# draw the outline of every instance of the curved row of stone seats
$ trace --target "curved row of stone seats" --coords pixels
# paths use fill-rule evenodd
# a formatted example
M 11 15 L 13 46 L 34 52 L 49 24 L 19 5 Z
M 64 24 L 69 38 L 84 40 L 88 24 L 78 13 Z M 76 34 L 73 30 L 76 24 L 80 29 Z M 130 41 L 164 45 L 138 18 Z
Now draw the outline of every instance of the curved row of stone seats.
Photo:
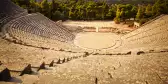
M 166 40 L 168 40 L 168 35 L 167 33 L 168 29 L 167 25 L 168 27 L 168 22 L 167 18 L 168 20 L 168 15 L 161 15 L 163 16 L 159 16 L 161 17 L 152 22 L 147 25 L 146 25 L 141 28 L 137 29 L 137 30 L 127 34 L 127 35 L 122 37 L 122 39 L 123 41 L 121 46 L 120 49 L 133 49 L 140 48 L 138 49 L 143 48 L 150 48 L 165 47 L 167 46 Z
M 36 13 L 40 16 L 41 19 L 44 18 L 44 21 L 41 20 L 41 21 L 43 24 L 45 20 L 46 23 L 49 23 L 45 25 L 48 26 L 52 28 L 54 28 L 54 26 L 58 26 L 62 29 L 70 33 L 72 33 L 66 26 L 62 25 L 63 24 L 59 22 L 55 22 L 46 17 L 40 13 Z
M 127 34 L 122 36 L 122 39 L 127 39 L 132 37 L 138 34 L 142 34 L 141 33 L 149 31 L 154 29 L 155 27 L 165 24 L 165 23 L 159 21 L 165 21 L 166 19 L 164 18 L 167 18 L 167 15 L 161 15 L 151 20 L 145 24 L 143 25 L 139 28 Z
M 163 33 L 165 33 L 168 29 L 167 28 L 168 24 L 165 23 L 168 23 L 168 21 L 161 21 L 160 23 L 162 24 L 158 26 L 155 26 L 152 30 L 152 27 L 150 30 L 146 31 L 143 32 L 134 36 L 133 36 L 130 38 L 124 39 L 128 42 L 135 41 L 142 38 L 147 38 L 151 36 L 156 35 Z M 168 17 L 167 16 L 167 18 L 168 18 Z M 156 38 L 156 40 L 157 40 L 157 39 Z
M 37 13 L 39 19 L 35 18 L 34 20 L 40 21 L 38 22 L 42 24 L 43 24 L 48 27 L 52 29 L 53 30 L 57 29 L 54 27 L 59 27 L 60 32 L 62 33 L 66 33 L 67 35 L 71 35 L 72 32 L 71 32 L 65 27 L 60 24 L 56 23 L 57 22 L 52 21 L 43 15 L 39 13 Z M 75 37 L 73 34 L 73 38 L 71 40 Z
M 27 11 L 14 4 L 14 3 L 9 0 L 1 0 L 0 3 L 0 27 L 1 27 L 5 24 L 11 20 L 21 16 L 29 14 L 27 12 Z
M 52 29 L 55 30 L 55 28 L 57 26 L 59 27 L 59 29 L 62 33 L 65 33 L 65 30 L 67 34 L 71 35 L 71 32 L 68 29 L 62 26 L 61 26 L 60 25 L 50 20 L 50 19 L 48 19 L 48 18 L 41 14 L 40 13 L 37 13 L 38 16 L 37 16 L 37 18 L 32 18 L 34 21 L 37 20 L 39 23 L 44 24 L 46 26 Z M 37 19 L 37 18 L 39 18 Z M 63 30 L 64 30 L 64 31 Z M 68 32 L 68 33 L 67 33 Z
M 66 30 L 71 33 L 71 31 L 65 26 L 61 23 L 57 22 L 56 21 L 56 25 L 57 25 L 63 29 Z
M 140 27 L 144 26 L 160 18 L 165 15 L 163 14 L 161 15 L 156 17 L 150 18 L 152 19 L 147 22 L 141 25 Z
M 42 53 L 45 52 L 54 54 L 56 55 L 50 55 L 46 54 L 46 56 L 38 56 L 34 54 L 35 52 L 32 52 L 32 55 L 30 54 L 21 55 L 20 58 L 16 53 L 15 55 L 17 56 L 6 55 L 7 53 L 4 55 L 6 56 L 0 56 L 1 65 L 0 68 L 1 71 L 5 70 L 5 71 L 7 70 L 5 68 L 3 69 L 1 69 L 1 66 L 5 67 L 9 68 L 7 69 L 8 72 L 10 71 L 11 76 L 17 77 L 18 76 L 22 76 L 24 74 L 31 74 L 31 71 L 36 72 L 42 69 L 48 68 L 47 67 L 46 65 L 48 64 L 50 65 L 49 67 L 54 65 L 52 63 L 57 64 L 58 60 L 60 59 L 59 65 L 60 63 L 65 63 L 73 59 L 79 58 L 81 57 L 85 57 L 86 54 L 84 53 L 79 53 L 63 52 L 57 52 L 58 54 L 52 52 L 56 52 L 51 50 L 50 51 L 46 50 L 44 50 L 36 49 L 41 51 L 38 51 Z M 9 52 L 12 51 L 12 52 L 14 51 L 18 51 L 18 50 L 14 48 L 14 49 L 9 48 L 8 50 Z M 24 50 L 26 48 L 28 51 L 29 53 L 29 49 L 27 49 L 28 47 L 23 46 L 21 50 Z M 6 74 L 7 72 L 5 72 L 5 75 L 3 73 L 2 76 L 4 77 L 8 76 Z M 15 45 L 13 44 L 11 44 L 7 47 Z M 18 47 L 23 45 L 17 45 Z M 17 60 L 21 58 L 23 60 Z M 5 42 L 5 44 L 9 44 L 7 43 Z M 4 61 L 7 60 L 9 61 Z M 2 43 L 4 43 L 3 41 Z M 34 49 L 32 50 L 34 51 Z M 31 67 L 30 65 L 31 63 Z M 33 72 L 32 74 L 34 74 Z M 3 77 L 0 78 L 1 79 Z M 2 48 L 2 45 L 1 46 Z M 1 74 L 0 75 L 1 76 Z
M 30 26 L 26 24 L 25 25 L 16 22 L 16 25 L 11 25 L 12 28 L 15 28 L 17 30 L 16 28 L 18 28 L 18 30 L 21 30 L 26 32 L 29 32 L 29 33 L 36 34 L 36 35 L 40 35 L 41 36 L 41 34 L 45 34 L 45 36 L 43 35 L 43 37 L 49 37 L 50 38 L 49 35 L 52 36 L 50 35 L 51 33 L 46 32 L 48 30 L 44 29 L 43 31 L 42 29 L 33 29 L 33 27 L 31 25 Z M 64 39 L 60 38 L 58 36 L 55 35 L 51 37 L 54 37 L 55 36 L 55 38 L 57 38 L 57 40 L 59 40 L 59 41 L 64 41 Z M 31 23 L 30 23 L 31 24 Z M 40 26 L 39 26 L 40 27 Z
M 80 52 L 79 51 L 83 52 L 85 50 L 83 50 L 80 48 L 79 48 L 72 43 L 66 42 L 62 42 L 52 39 L 39 36 L 35 34 L 30 33 L 20 30 L 14 28 L 10 28 L 8 31 L 10 35 L 11 36 L 18 40 L 22 43 L 26 45 L 30 45 L 38 47 L 42 47 L 51 49 L 60 50 L 72 51 L 76 51 Z
M 47 59 L 43 60 L 45 61 L 41 63 L 41 64 L 37 62 L 33 64 L 34 63 L 29 64 L 23 63 L 25 62 L 19 63 L 12 63 L 2 64 L 0 67 L 0 84 L 2 80 L 3 81 L 11 81 L 12 77 L 16 77 L 21 76 L 27 74 L 33 74 L 37 72 L 42 69 L 44 69 L 45 71 L 45 69 L 49 67 L 53 67 L 56 64 L 61 64 L 66 63 L 74 59 L 77 59 L 82 57 L 86 57 L 89 56 L 85 53 L 86 54 L 79 54 L 75 56 L 64 56 L 61 58 L 57 58 L 55 59 L 54 57 L 50 58 L 52 60 Z M 47 66 L 48 64 L 48 67 Z
M 122 39 L 121 45 L 116 49 L 115 50 L 115 51 L 119 51 L 136 50 L 146 50 L 153 49 L 164 48 L 168 47 L 167 45 L 168 45 L 167 41 L 168 39 L 168 35 L 167 33 L 168 29 L 167 25 L 168 27 L 168 22 L 167 18 L 168 20 L 168 15 L 163 15 L 159 16 L 160 18 L 155 19 L 155 21 L 149 23 L 149 24 L 142 26 L 142 28 L 140 28 L 134 31 L 123 36 L 122 36 L 121 40 Z
M 52 26 L 46 26 L 51 22 L 46 23 L 48 22 L 44 22 L 46 21 L 45 18 L 41 18 L 41 19 L 38 17 L 44 17 L 39 14 L 29 14 L 29 15 L 21 17 L 11 21 L 7 24 L 5 25 L 3 29 L 7 31 L 11 28 L 13 28 L 28 32 L 34 34 L 44 37 L 54 39 L 61 41 L 68 42 L 66 41 L 71 41 L 73 40 L 75 36 L 71 33 L 64 30 L 59 27 L 59 26 L 52 24 L 54 26 L 50 27 Z
M 141 50 L 147 49 L 150 50 L 148 49 L 161 48 L 162 47 L 163 48 L 167 47 L 168 43 L 167 44 L 168 37 L 167 39 L 168 35 L 164 35 L 168 33 L 159 33 L 161 34 L 154 35 L 152 36 L 139 39 L 138 39 L 135 41 L 126 42 L 119 47 L 119 51 L 120 49 L 124 50 L 128 50 L 131 49 L 132 50 L 136 49 Z
M 47 67 L 48 69 L 48 65 L 52 66 L 56 64 L 60 58 L 60 63 L 65 63 L 73 59 L 75 59 L 88 56 L 88 54 L 82 53 L 65 52 L 59 51 L 49 50 L 45 50 L 43 49 L 30 47 L 18 44 L 12 43 L 4 39 L 0 38 L 0 53 L 1 51 L 0 60 L 0 70 L 1 71 L 5 71 L 5 73 L 3 74 L 0 73 L 0 81 L 2 77 L 5 77 L 9 75 L 6 75 L 10 73 L 12 75 L 8 78 L 10 79 L 11 76 L 17 77 L 20 77 L 22 72 L 26 70 L 28 70 L 27 71 L 29 75 L 30 68 L 32 71 L 31 75 L 32 74 L 40 73 L 38 71 L 42 69 L 44 69 L 44 71 Z M 1 69 L 1 66 L 6 67 L 6 68 Z M 5 78 L 5 79 L 7 82 L 8 80 Z M 7 74 L 6 70 L 7 71 L 9 72 Z M 26 67 L 27 67 L 29 68 L 26 69 Z M 31 68 L 30 67 L 31 64 Z M 26 74 L 25 72 L 24 74 Z M 2 80 L 4 81 L 4 79 Z M 7 46 L 9 47 L 6 47 Z M 54 64 L 53 63 L 54 61 Z M 9 69 L 6 69 L 7 68 Z

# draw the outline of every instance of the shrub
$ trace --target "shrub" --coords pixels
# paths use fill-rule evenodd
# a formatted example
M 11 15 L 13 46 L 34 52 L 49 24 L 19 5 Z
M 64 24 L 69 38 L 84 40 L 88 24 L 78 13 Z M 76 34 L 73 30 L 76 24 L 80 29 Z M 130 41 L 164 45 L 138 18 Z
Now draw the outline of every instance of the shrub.
M 64 20 L 64 16 L 65 18 L 64 14 L 59 11 L 55 11 L 53 14 L 51 19 L 54 20 Z
M 121 22 L 120 18 L 116 18 L 118 17 L 114 18 L 114 22 L 117 24 L 120 24 L 120 20 Z
M 142 19 L 139 21 L 140 25 L 141 25 L 147 22 L 149 20 L 147 19 L 143 19 L 145 18 Z

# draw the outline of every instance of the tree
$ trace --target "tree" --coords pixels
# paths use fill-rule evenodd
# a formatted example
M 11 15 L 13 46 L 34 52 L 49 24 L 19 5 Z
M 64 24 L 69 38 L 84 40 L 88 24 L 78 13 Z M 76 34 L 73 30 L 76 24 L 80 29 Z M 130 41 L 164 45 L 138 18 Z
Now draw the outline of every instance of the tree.
M 64 13 L 63 15 L 60 11 L 56 11 L 51 15 L 53 15 L 52 18 L 54 20 L 64 20 Z
M 114 19 L 115 22 L 118 23 L 121 21 L 125 21 L 125 23 L 127 19 L 134 18 L 134 19 L 136 18 L 139 20 L 143 18 L 149 18 L 162 14 L 168 14 L 168 0 L 158 0 L 153 4 L 155 5 L 150 4 L 146 6 L 144 4 L 140 6 L 138 6 L 130 4 L 109 4 L 104 0 L 64 0 L 53 0 L 50 2 L 47 1 L 49 0 L 42 0 L 42 2 L 36 2 L 36 0 L 12 0 L 13 2 L 22 7 L 28 9 L 28 12 L 31 13 L 35 12 L 39 12 L 43 14 L 49 18 L 52 19 L 56 18 L 56 16 L 59 17 L 66 19 L 85 20 L 95 20 L 95 19 L 99 20 L 110 19 Z
M 38 11 L 35 9 L 37 9 L 35 0 L 30 0 L 29 3 L 30 3 L 28 11 L 30 12 L 30 13 Z
M 112 5 L 108 10 L 108 13 L 106 15 L 106 19 L 114 19 L 116 15 L 116 11 L 115 6 Z
M 45 16 L 49 16 L 50 8 L 47 0 L 43 0 L 40 5 L 42 10 L 41 11 Z
M 118 22 L 121 20 L 123 20 L 126 24 L 126 19 L 130 19 L 132 17 L 133 11 L 132 13 L 133 6 L 129 4 L 125 4 L 127 5 L 118 5 L 117 8 L 115 21 Z
M 148 4 L 145 10 L 145 18 L 148 18 L 152 16 L 152 6 L 149 4 Z
M 143 18 L 143 8 L 140 6 L 139 5 L 138 11 L 136 15 L 136 19 L 139 20 Z
M 163 13 L 164 7 L 164 0 L 157 0 L 155 4 L 154 4 L 152 8 L 152 12 L 153 16 L 157 16 Z
M 125 5 L 122 5 L 120 9 L 121 9 L 121 16 L 122 20 L 126 23 L 126 19 L 130 19 L 132 16 L 131 17 L 132 13 L 131 10 L 133 6 L 129 4 Z
M 120 23 L 121 17 L 120 5 L 117 5 L 116 17 L 114 19 L 115 23 L 118 24 Z
M 131 10 L 131 15 L 134 19 L 135 20 L 137 12 L 137 7 L 135 6 L 133 6 Z

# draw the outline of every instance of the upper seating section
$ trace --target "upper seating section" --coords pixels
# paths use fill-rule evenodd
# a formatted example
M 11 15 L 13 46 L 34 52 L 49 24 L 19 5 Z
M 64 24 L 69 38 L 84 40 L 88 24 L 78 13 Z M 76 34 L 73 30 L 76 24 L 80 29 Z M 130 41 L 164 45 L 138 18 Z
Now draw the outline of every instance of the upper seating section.
M 9 0 L 0 0 L 0 27 L 1 27 L 5 24 L 11 20 L 21 16 L 29 14 L 27 12 L 27 11 L 14 4 L 14 3 Z
M 129 49 L 140 48 L 138 49 L 147 48 L 154 48 L 163 47 L 167 47 L 168 43 L 166 42 L 168 39 L 168 15 L 162 15 L 153 20 L 149 23 L 134 31 L 127 34 L 123 36 L 122 37 L 123 42 L 121 47 L 122 49 L 126 48 Z
M 152 30 L 154 29 L 152 28 L 155 28 L 157 26 L 162 25 L 162 22 L 159 22 L 165 20 L 166 15 L 161 15 L 151 20 L 144 24 L 139 28 L 121 37 L 124 39 L 127 39 L 142 33 L 142 32 L 146 32 Z M 163 24 L 164 24 L 164 23 L 163 22 Z
M 74 36 L 69 30 L 66 30 L 66 28 L 62 27 L 44 16 L 38 13 L 33 13 L 35 14 L 31 14 L 24 16 L 21 17 L 13 20 L 9 22 L 9 23 L 4 26 L 3 30 L 4 34 L 7 33 L 11 34 L 9 33 L 12 33 L 8 31 L 12 29 L 11 28 L 20 30 L 33 34 L 38 35 L 42 37 L 53 39 L 63 42 L 66 42 L 71 41 L 75 38 L 75 34 Z
M 75 35 L 68 29 L 61 24 L 53 21 L 43 15 L 39 13 L 28 14 L 27 11 L 26 11 L 13 3 L 9 0 L 1 0 L 0 3 L 0 20 L 1 34 L 3 37 L 7 37 L 8 39 L 17 40 L 17 42 L 27 43 L 27 44 L 38 47 L 45 47 L 50 48 L 52 47 L 60 49 L 64 48 L 63 44 L 64 45 L 69 49 L 73 45 L 70 45 L 75 37 Z M 56 46 L 53 46 L 54 45 Z M 76 47 L 75 48 L 76 50 Z

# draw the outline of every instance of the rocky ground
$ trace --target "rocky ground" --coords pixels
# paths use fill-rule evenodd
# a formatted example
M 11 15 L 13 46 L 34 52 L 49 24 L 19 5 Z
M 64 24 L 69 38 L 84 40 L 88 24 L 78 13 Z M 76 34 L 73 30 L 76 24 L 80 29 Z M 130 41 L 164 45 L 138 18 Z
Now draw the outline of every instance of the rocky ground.
M 168 61 L 167 56 L 168 53 L 153 53 L 141 55 L 112 55 L 106 56 L 108 55 L 90 55 L 90 56 L 86 58 L 82 58 L 59 65 L 57 65 L 49 70 L 44 70 L 39 73 L 38 77 L 35 76 L 36 80 L 35 81 L 31 83 L 40 84 L 89 84 L 167 84 L 168 82 L 168 68 L 167 63 Z M 30 82 L 23 81 L 23 83 L 31 84 L 30 83 Z M 29 78 L 33 76 L 29 76 L 29 77 L 25 75 L 25 79 L 26 77 Z
M 28 75 L 18 76 L 12 79 L 12 84 L 18 83 L 29 84 L 168 84 L 168 52 L 159 52 L 157 53 L 147 53 L 139 55 L 134 54 L 130 55 L 95 55 L 91 54 L 87 57 L 83 57 L 66 62 L 62 64 L 56 64 L 55 63 L 53 67 L 48 67 L 45 69 L 39 71 L 35 74 Z M 25 63 L 29 63 L 33 62 L 36 63 L 47 60 L 48 59 L 57 59 L 66 57 L 77 56 L 83 55 L 83 53 L 73 53 L 61 51 L 58 51 L 48 50 L 21 45 L 6 41 L 7 40 L 0 39 L 0 61 L 4 64 Z M 97 42 L 93 40 L 92 40 L 95 46 L 96 44 L 98 48 L 99 46 L 100 45 L 95 43 L 101 43 L 101 42 Z M 114 41 L 108 41 L 110 43 Z M 3 83 L 1 84 L 5 83 L 7 82 L 1 82 Z

